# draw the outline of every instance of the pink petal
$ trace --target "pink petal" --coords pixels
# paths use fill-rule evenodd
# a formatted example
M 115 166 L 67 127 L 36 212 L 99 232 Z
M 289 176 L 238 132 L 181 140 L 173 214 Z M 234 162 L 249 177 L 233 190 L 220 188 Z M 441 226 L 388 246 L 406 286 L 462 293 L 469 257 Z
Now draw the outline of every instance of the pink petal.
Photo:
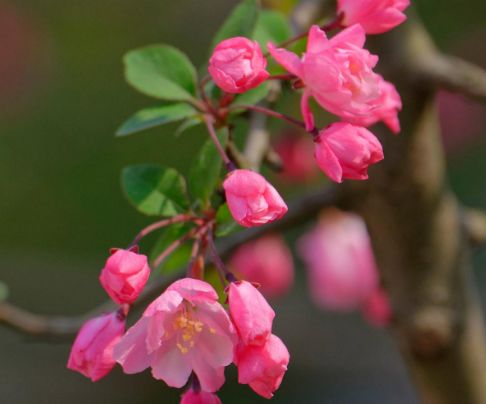
M 188 353 L 185 355 L 181 353 L 177 346 L 173 345 L 167 352 L 161 349 L 156 352 L 152 358 L 151 364 L 152 370 L 152 374 L 155 379 L 163 380 L 171 387 L 182 388 L 186 383 L 192 371 Z
M 276 48 L 273 43 L 269 42 L 267 46 L 269 52 L 277 62 L 281 65 L 288 71 L 300 78 L 302 74 L 301 69 L 301 62 L 297 55 L 292 52 L 286 50 L 282 48 Z
M 142 317 L 135 325 L 130 328 L 114 348 L 113 353 L 114 358 L 122 367 L 124 372 L 128 374 L 138 373 L 150 366 L 150 357 L 147 353 L 145 342 L 146 331 L 149 320 L 150 319 Z
M 304 119 L 305 125 L 305 129 L 308 131 L 314 130 L 315 126 L 314 116 L 309 104 L 309 98 L 311 94 L 309 90 L 305 90 L 303 94 L 302 95 L 300 106 L 301 106 L 301 112 Z

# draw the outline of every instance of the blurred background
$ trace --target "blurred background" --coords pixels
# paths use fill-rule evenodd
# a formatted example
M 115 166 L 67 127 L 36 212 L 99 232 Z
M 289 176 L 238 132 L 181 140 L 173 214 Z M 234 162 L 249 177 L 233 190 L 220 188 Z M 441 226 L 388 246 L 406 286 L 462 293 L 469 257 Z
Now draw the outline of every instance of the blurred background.
M 36 312 L 54 314 L 80 314 L 105 301 L 105 296 L 97 278 L 110 247 L 125 245 L 148 220 L 129 206 L 120 191 L 119 174 L 122 166 L 142 162 L 162 163 L 186 172 L 191 158 L 206 137 L 202 131 L 194 128 L 179 137 L 173 137 L 175 126 L 154 129 L 132 137 L 116 139 L 113 134 L 122 121 L 139 109 L 157 103 L 131 90 L 124 81 L 121 59 L 125 52 L 135 47 L 158 42 L 170 43 L 186 52 L 197 66 L 202 65 L 211 38 L 236 1 L 222 0 L 136 0 L 71 1 L 51 0 L 0 0 L 0 280 L 10 287 L 10 301 Z M 388 334 L 366 324 L 358 314 L 344 315 L 321 312 L 309 302 L 303 270 L 299 269 L 295 287 L 287 298 L 274 302 L 278 313 L 275 330 L 287 344 L 292 356 L 288 373 L 274 400 L 279 403 L 417 404 L 410 381 Z M 0 327 L 0 402 L 8 404 L 39 403 L 143 403 L 176 402 L 179 393 L 152 379 L 149 372 L 124 377 L 119 368 L 96 384 L 65 368 L 71 341 L 35 339 Z M 486 108 L 459 96 L 441 92 L 438 98 L 452 186 L 465 204 L 486 209 Z M 421 16 L 440 48 L 486 67 L 486 3 L 482 0 L 416 0 Z M 233 368 L 220 395 L 225 403 L 264 402 L 247 387 L 237 384 Z M 484 298 L 486 291 L 486 253 L 478 253 L 475 258 L 477 283 Z

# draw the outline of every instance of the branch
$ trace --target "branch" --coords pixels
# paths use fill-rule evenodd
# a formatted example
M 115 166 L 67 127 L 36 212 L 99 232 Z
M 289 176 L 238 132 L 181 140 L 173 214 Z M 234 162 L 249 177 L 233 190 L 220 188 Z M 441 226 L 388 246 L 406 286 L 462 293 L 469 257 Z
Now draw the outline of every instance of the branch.
M 104 312 L 111 311 L 117 307 L 113 302 L 107 301 L 89 312 L 81 315 L 73 316 L 52 316 L 33 313 L 18 307 L 8 302 L 0 302 L 0 322 L 24 333 L 35 336 L 52 337 L 73 337 L 85 321 Z M 218 246 L 219 255 L 226 258 L 235 248 L 241 244 L 259 237 L 269 232 L 278 232 L 303 222 L 315 216 L 325 207 L 342 203 L 344 199 L 344 194 L 334 187 L 330 187 L 324 190 L 306 194 L 300 198 L 289 203 L 289 210 L 286 216 L 279 221 L 266 226 L 245 230 L 223 240 Z M 175 271 L 173 275 L 161 277 L 148 284 L 134 305 L 141 306 L 152 300 L 168 286 L 182 275 L 187 268 L 183 267 L 180 271 Z

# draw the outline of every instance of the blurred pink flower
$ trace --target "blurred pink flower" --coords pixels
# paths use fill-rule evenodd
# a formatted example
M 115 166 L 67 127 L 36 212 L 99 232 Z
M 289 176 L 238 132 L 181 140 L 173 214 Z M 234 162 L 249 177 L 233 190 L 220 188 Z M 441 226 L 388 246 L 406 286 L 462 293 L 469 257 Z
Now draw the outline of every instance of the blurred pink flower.
M 363 304 L 362 309 L 363 317 L 371 324 L 375 326 L 380 327 L 386 326 L 390 323 L 392 316 L 392 312 L 388 295 L 382 288 L 377 288 L 371 295 Z
M 116 303 L 121 304 L 125 303 L 130 304 L 135 301 L 143 289 L 150 275 L 150 270 L 146 256 L 129 250 L 116 249 L 108 259 L 99 277 L 100 282 L 107 293 Z
M 258 86 L 269 77 L 269 73 L 265 70 L 267 63 L 257 42 L 244 37 L 236 37 L 224 40 L 217 45 L 209 61 L 209 65 L 208 69 L 211 76 L 218 87 L 229 93 L 242 93 Z
M 190 389 L 184 393 L 181 398 L 180 404 L 221 404 L 221 401 L 215 394 L 207 392 L 201 391 L 195 391 L 192 389 Z
M 227 204 L 230 211 L 235 220 L 241 225 L 247 227 L 257 226 L 280 219 L 288 210 L 287 206 L 274 187 L 266 181 L 264 177 L 257 173 L 250 170 L 242 169 L 237 169 L 228 174 L 223 184 L 226 195 Z
M 397 26 L 406 20 L 406 16 L 403 12 L 410 4 L 410 0 L 338 0 L 338 13 L 343 13 L 344 17 L 341 23 L 345 26 L 350 26 L 358 23 L 362 25 L 368 34 L 379 34 L 390 30 Z
M 224 382 L 224 368 L 233 361 L 233 353 L 236 336 L 234 328 L 225 310 L 218 302 L 218 295 L 209 283 L 194 279 L 186 278 L 175 282 L 146 309 L 141 319 L 129 329 L 114 349 L 114 357 L 122 366 L 125 373 L 138 373 L 151 366 L 153 378 L 164 380 L 171 387 L 184 387 L 192 371 L 196 374 L 203 391 L 213 392 L 219 389 Z
M 267 339 L 264 345 L 258 346 L 251 345 L 249 346 L 242 344 L 238 345 L 235 351 L 235 363 L 238 368 L 238 381 L 242 384 L 248 384 L 258 394 L 268 399 L 273 397 L 273 393 L 278 389 L 281 383 L 289 362 L 289 353 L 283 342 L 276 336 L 271 334 Z
M 245 243 L 238 248 L 231 258 L 230 263 L 231 268 L 239 275 L 249 282 L 255 282 L 261 285 L 260 289 L 261 293 L 267 297 L 277 297 L 286 293 L 292 285 L 294 276 L 294 270 L 292 254 L 281 236 L 275 235 L 268 235 L 255 240 Z
M 319 134 L 315 139 L 315 157 L 318 165 L 325 174 L 334 181 L 340 183 L 344 179 L 350 179 L 363 180 L 368 178 L 368 167 L 382 160 L 384 156 L 382 146 L 376 137 L 369 131 L 365 128 L 356 126 L 346 123 L 339 122 L 333 124 L 319 132 Z
M 78 372 L 89 378 L 94 382 L 102 378 L 110 372 L 116 363 L 113 357 L 113 349 L 115 344 L 119 341 L 125 330 L 125 319 L 117 312 L 108 313 L 87 321 L 81 328 L 77 335 L 72 347 L 67 366 L 70 369 Z

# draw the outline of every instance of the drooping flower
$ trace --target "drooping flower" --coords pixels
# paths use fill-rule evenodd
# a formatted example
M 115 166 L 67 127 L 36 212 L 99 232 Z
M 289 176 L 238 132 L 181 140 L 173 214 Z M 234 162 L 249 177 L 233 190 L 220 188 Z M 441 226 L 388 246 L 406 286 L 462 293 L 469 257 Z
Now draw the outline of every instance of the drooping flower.
M 235 354 L 235 363 L 238 368 L 238 381 L 242 384 L 247 384 L 258 394 L 266 398 L 272 398 L 274 393 L 279 387 L 281 383 L 289 362 L 289 353 L 283 342 L 276 336 L 271 334 L 267 339 L 264 345 L 258 346 L 241 344 L 236 347 Z
M 130 304 L 135 301 L 143 289 L 150 275 L 150 270 L 146 256 L 130 250 L 118 249 L 108 258 L 99 278 L 100 282 L 107 293 L 116 303 L 121 304 L 127 303 Z
M 231 257 L 230 266 L 234 271 L 248 281 L 260 284 L 260 292 L 267 297 L 277 297 L 286 293 L 292 285 L 294 276 L 294 269 L 292 255 L 289 249 L 282 238 L 278 235 L 272 234 L 260 238 L 246 243 L 240 246 Z
M 287 206 L 274 187 L 266 181 L 264 177 L 254 171 L 243 169 L 237 169 L 228 174 L 223 184 L 224 189 L 229 210 L 236 221 L 241 225 L 247 227 L 251 227 L 260 225 L 274 221 L 282 217 L 288 210 Z
M 382 97 L 380 85 L 382 78 L 372 70 L 378 62 L 378 57 L 371 54 L 363 48 L 366 39 L 364 30 L 360 25 L 356 24 L 344 30 L 329 40 L 325 33 L 318 26 L 314 26 L 310 29 L 308 38 L 307 49 L 301 59 L 293 53 L 282 48 L 277 48 L 271 43 L 267 44 L 269 51 L 278 63 L 301 80 L 305 86 L 301 102 L 301 109 L 308 131 L 314 128 L 314 118 L 309 105 L 309 98 L 313 97 L 320 106 L 345 120 L 365 119 L 379 106 Z
M 224 368 L 232 362 L 236 333 L 227 313 L 218 301 L 218 295 L 208 282 L 186 278 L 175 282 L 146 309 L 141 319 L 130 328 L 114 349 L 114 357 L 122 365 L 124 372 L 130 374 L 140 372 L 151 366 L 153 377 L 165 381 L 169 386 L 179 388 L 185 385 L 192 371 L 196 374 L 203 391 L 213 392 L 219 389 L 224 382 Z
M 209 65 L 208 69 L 211 76 L 218 87 L 229 93 L 242 93 L 258 86 L 270 76 L 266 69 L 267 62 L 258 43 L 247 38 L 243 37 L 235 37 L 224 40 L 217 45 L 209 61 Z
M 315 139 L 315 155 L 317 163 L 321 170 L 333 180 L 340 183 L 344 179 L 352 179 L 363 180 L 368 178 L 367 170 L 369 166 L 383 160 L 383 150 L 381 145 L 377 138 L 369 131 L 365 128 L 356 126 L 347 123 L 339 122 L 333 124 L 319 132 L 319 134 Z
M 221 404 L 221 400 L 215 394 L 199 390 L 200 391 L 196 391 L 192 389 L 188 389 L 182 396 L 181 399 L 180 404 Z
M 299 253 L 307 265 L 309 284 L 311 296 L 316 304 L 324 308 L 334 310 L 347 311 L 359 309 L 375 292 L 379 286 L 379 279 L 376 265 L 365 223 L 358 215 L 333 210 L 329 210 L 324 213 L 314 229 L 299 240 Z
M 410 0 L 338 0 L 338 13 L 343 13 L 343 18 L 341 22 L 342 26 L 350 26 L 358 23 L 361 24 L 368 34 L 379 34 L 390 30 L 397 26 L 406 20 L 406 16 L 403 12 L 410 4 Z
M 67 366 L 70 369 L 78 372 L 89 378 L 94 382 L 102 378 L 110 372 L 116 363 L 113 357 L 113 349 L 115 344 L 119 341 L 125 330 L 125 320 L 119 312 L 108 313 L 87 321 L 80 330 L 73 344 Z
M 261 293 L 250 283 L 246 281 L 231 282 L 227 289 L 229 309 L 231 317 L 236 328 L 241 341 L 246 345 L 263 345 L 266 341 L 272 330 L 272 325 L 275 313 Z

